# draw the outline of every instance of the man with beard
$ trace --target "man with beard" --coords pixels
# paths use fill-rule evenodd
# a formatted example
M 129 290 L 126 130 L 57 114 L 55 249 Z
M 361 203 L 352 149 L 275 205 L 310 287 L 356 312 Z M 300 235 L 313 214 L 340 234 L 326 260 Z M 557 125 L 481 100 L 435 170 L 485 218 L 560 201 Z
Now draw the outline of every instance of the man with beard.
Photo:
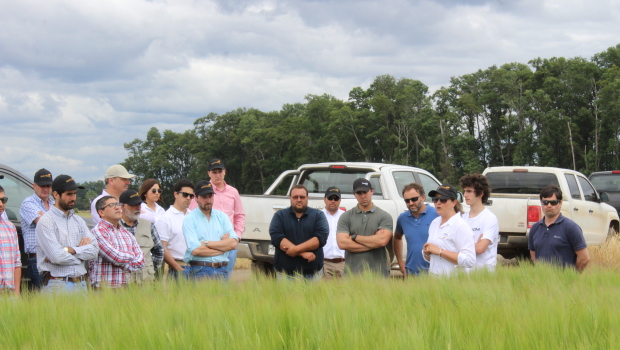
M 78 291 L 83 292 L 87 291 L 85 261 L 96 259 L 98 252 L 98 243 L 96 239 L 90 232 L 84 220 L 73 212 L 78 190 L 84 188 L 77 185 L 73 178 L 68 175 L 60 175 L 53 180 L 52 187 L 52 194 L 55 200 L 54 206 L 39 219 L 36 227 L 37 247 L 36 245 L 38 271 L 44 276 L 43 291 L 53 293 Z
M 129 173 L 128 172 L 125 167 L 119 164 L 116 164 L 108 168 L 104 176 L 105 186 L 101 194 L 92 201 L 91 206 L 91 214 L 94 224 L 96 225 L 100 222 L 100 217 L 96 208 L 96 203 L 102 196 L 112 196 L 118 199 L 122 192 L 126 191 L 131 183 L 131 179 L 136 176 Z
M 279 211 L 274 214 L 269 230 L 272 244 L 275 248 L 274 265 L 278 279 L 292 279 L 300 276 L 307 280 L 317 280 L 321 278 L 324 261 L 324 256 L 322 248 L 326 243 L 329 233 L 329 227 L 324 214 L 319 210 L 312 208 L 308 208 L 308 190 L 302 185 L 295 185 L 290 192 L 290 207 Z
M 21 225 L 24 244 L 24 252 L 28 257 L 27 263 L 28 267 L 27 272 L 32 286 L 37 290 L 41 289 L 44 277 L 40 275 L 37 268 L 36 247 L 36 226 L 39 220 L 55 204 L 54 199 L 50 196 L 53 179 L 52 175 L 47 169 L 40 169 L 35 173 L 33 187 L 35 193 L 24 200 L 20 207 Z
M 404 200 L 409 210 L 401 214 L 398 218 L 393 243 L 394 252 L 397 258 L 400 270 L 403 276 L 412 275 L 417 275 L 428 272 L 429 264 L 420 253 L 429 236 L 428 230 L 431 223 L 438 215 L 434 207 L 428 206 L 425 202 L 426 198 L 424 188 L 420 185 L 416 183 L 411 183 L 403 188 L 402 192 Z M 403 245 L 402 240 L 404 234 L 407 244 L 407 249 L 406 264 L 403 260 Z
M 134 235 L 144 255 L 145 265 L 143 269 L 133 272 L 131 277 L 132 281 L 137 283 L 148 282 L 155 280 L 156 275 L 162 265 L 164 254 L 164 249 L 159 235 L 155 225 L 151 221 L 141 218 L 140 215 L 142 201 L 137 191 L 129 189 L 121 194 L 119 200 L 122 206 L 122 217 L 120 221 L 121 225 L 128 231 Z
M 194 191 L 198 204 L 198 208 L 190 212 L 185 218 L 183 224 L 183 231 L 187 247 L 184 260 L 190 265 L 189 277 L 193 279 L 228 279 L 229 275 L 226 268 L 229 262 L 228 257 L 229 251 L 236 249 L 238 238 L 228 217 L 224 212 L 213 209 L 214 193 L 212 184 L 204 179 L 196 184 Z

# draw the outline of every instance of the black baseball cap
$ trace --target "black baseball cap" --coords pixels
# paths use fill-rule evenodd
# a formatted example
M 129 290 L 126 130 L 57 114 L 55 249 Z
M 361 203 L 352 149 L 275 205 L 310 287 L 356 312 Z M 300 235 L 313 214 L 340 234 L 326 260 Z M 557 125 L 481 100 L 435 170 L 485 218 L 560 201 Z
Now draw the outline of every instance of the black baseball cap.
M 59 175 L 53 180 L 52 187 L 52 191 L 59 191 L 57 190 L 69 191 L 77 189 L 84 189 L 84 187 L 82 186 L 78 186 L 74 179 L 71 176 L 67 175 Z
M 211 171 L 215 169 L 226 169 L 224 164 L 220 159 L 216 158 L 209 160 L 209 171 Z
M 196 183 L 194 190 L 196 196 L 202 196 L 206 194 L 213 193 L 214 193 L 214 191 L 212 185 L 209 181 L 205 180 L 201 180 Z
M 428 193 L 429 197 L 436 197 L 438 193 L 442 195 L 442 196 L 454 199 L 457 199 L 458 197 L 456 189 L 453 186 L 449 185 L 442 185 L 437 188 L 437 190 L 433 190 Z
M 42 186 L 51 185 L 53 182 L 53 178 L 51 172 L 46 169 L 42 168 L 37 171 L 34 176 L 34 183 L 40 186 Z
M 142 203 L 142 201 L 138 192 L 132 189 L 128 189 L 121 194 L 119 198 L 119 202 L 123 204 L 126 204 L 132 206 L 138 205 Z
M 364 191 L 368 192 L 372 189 L 372 185 L 369 180 L 368 180 L 364 178 L 359 178 L 354 181 L 353 186 L 353 192 Z
M 325 198 L 328 198 L 332 196 L 337 196 L 340 200 L 341 196 L 341 192 L 337 187 L 333 186 L 332 186 L 328 188 L 325 193 Z

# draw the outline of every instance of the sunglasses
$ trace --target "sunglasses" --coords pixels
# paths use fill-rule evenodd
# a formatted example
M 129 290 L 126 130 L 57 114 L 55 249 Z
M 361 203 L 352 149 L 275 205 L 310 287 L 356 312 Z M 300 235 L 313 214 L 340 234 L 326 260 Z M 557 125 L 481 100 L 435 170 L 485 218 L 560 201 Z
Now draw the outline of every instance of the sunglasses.
M 340 199 L 340 198 L 336 196 L 332 196 L 327 198 L 329 202 L 330 201 L 339 201 Z
M 162 189 L 152 189 L 151 192 L 154 193 L 160 193 L 160 195 L 163 191 Z
M 446 197 L 433 197 L 432 200 L 433 204 L 434 203 L 440 202 L 444 204 L 447 203 L 448 200 L 452 200 L 454 198 Z
M 553 206 L 559 205 L 558 204 L 562 201 L 558 200 L 541 200 L 541 203 L 545 206 L 549 204 L 551 204 Z
M 120 208 L 122 204 L 120 202 L 116 202 L 114 203 L 110 203 L 106 205 L 104 205 L 103 209 L 108 208 L 106 207 L 114 208 L 112 209 L 116 208 Z
M 1 203 L 6 204 L 8 201 L 8 197 L 2 197 L 4 198 L 0 198 L 0 202 L 3 202 Z
M 189 196 L 190 199 L 192 199 L 196 196 L 194 194 L 190 194 L 185 192 L 180 192 L 178 191 L 176 192 L 180 194 L 184 197 L 182 198 L 187 198 Z
M 291 198 L 296 200 L 300 199 L 301 200 L 308 198 L 305 196 L 292 196 Z
M 407 202 L 407 204 L 411 202 L 417 202 L 420 197 L 418 196 L 419 197 L 406 198 L 404 200 L 406 204 Z

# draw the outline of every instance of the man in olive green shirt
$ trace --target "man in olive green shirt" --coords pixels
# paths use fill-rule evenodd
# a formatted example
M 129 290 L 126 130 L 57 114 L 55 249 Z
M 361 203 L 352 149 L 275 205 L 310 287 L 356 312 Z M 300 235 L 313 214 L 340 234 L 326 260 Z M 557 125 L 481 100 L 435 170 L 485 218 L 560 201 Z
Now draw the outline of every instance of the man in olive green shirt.
M 391 240 L 393 228 L 393 220 L 389 213 L 375 206 L 372 202 L 372 197 L 374 190 L 369 180 L 360 177 L 353 183 L 353 192 L 358 202 L 357 206 L 343 213 L 338 221 L 337 236 L 338 247 L 345 250 L 345 273 L 362 273 L 366 270 L 389 277 L 390 269 L 386 246 Z

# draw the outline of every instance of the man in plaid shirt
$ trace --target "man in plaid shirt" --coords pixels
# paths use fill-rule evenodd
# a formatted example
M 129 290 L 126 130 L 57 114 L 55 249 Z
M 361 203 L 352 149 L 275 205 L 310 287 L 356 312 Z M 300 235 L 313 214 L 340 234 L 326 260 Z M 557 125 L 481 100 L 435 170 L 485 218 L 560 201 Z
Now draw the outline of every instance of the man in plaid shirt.
M 99 253 L 97 259 L 90 262 L 90 278 L 92 286 L 96 288 L 105 287 L 116 288 L 125 286 L 131 281 L 130 276 L 131 272 L 138 271 L 145 267 L 145 262 L 143 253 L 138 243 L 132 234 L 125 229 L 120 223 L 122 215 L 121 204 L 117 199 L 111 196 L 105 196 L 96 201 L 96 208 L 101 220 L 92 230 L 93 235 L 95 236 L 99 244 Z
M 5 203 L 9 200 L 5 196 L 4 189 L 0 185 L 0 293 L 6 291 L 14 291 L 15 295 L 20 295 L 21 263 L 16 227 L 9 221 L 3 219 L 2 215 L 5 209 Z

